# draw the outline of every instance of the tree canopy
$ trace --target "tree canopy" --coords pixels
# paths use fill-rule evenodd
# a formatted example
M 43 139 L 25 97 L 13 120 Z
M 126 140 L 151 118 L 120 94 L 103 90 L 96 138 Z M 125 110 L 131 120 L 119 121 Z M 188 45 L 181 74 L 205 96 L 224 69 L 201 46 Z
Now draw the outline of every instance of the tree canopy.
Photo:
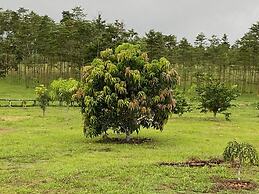
M 115 50 L 109 49 L 102 51 L 99 58 L 94 59 L 87 71 L 83 79 L 85 95 L 84 130 L 85 134 L 91 137 L 106 134 L 110 128 L 117 133 L 125 133 L 128 140 L 131 133 L 140 131 L 141 127 L 147 128 L 151 127 L 162 131 L 164 126 L 175 105 L 175 101 L 173 98 L 173 90 L 177 83 L 178 76 L 168 60 L 163 58 L 149 62 L 147 54 L 141 51 L 139 45 L 124 43 L 116 48 Z
M 214 78 L 210 77 L 209 78 L 205 77 L 205 79 L 196 87 L 196 91 L 198 95 L 198 99 L 200 103 L 200 106 L 201 112 L 213 112 L 215 118 L 217 113 L 222 113 L 234 105 L 230 103 L 234 100 L 239 96 L 239 93 L 236 85 L 230 86 L 231 87 L 228 86 L 224 83 L 219 81 Z M 229 117 L 229 113 L 226 114 L 226 118 L 228 121 Z

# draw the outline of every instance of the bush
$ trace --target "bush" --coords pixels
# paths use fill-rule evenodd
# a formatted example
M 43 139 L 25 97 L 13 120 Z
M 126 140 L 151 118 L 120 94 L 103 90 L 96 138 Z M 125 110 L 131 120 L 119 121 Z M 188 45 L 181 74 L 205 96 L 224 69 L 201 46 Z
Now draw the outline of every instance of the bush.
M 214 117 L 216 117 L 217 113 L 222 113 L 234 105 L 231 104 L 231 101 L 235 100 L 239 95 L 239 93 L 236 85 L 232 86 L 233 87 L 228 87 L 223 83 L 217 80 L 212 78 L 209 78 L 204 80 L 204 81 L 197 85 L 196 90 L 198 97 L 199 103 L 200 101 L 199 109 L 201 109 L 201 112 L 212 112 L 214 113 Z M 226 119 L 229 119 L 230 114 L 229 113 L 225 113 L 226 117 Z
M 258 154 L 256 150 L 252 145 L 245 143 L 239 143 L 235 141 L 231 141 L 233 142 L 229 142 L 227 146 L 224 151 L 223 156 L 225 161 L 230 161 L 228 162 L 234 163 L 236 162 L 238 166 L 237 175 L 238 173 L 238 179 L 240 180 L 241 173 L 242 167 L 246 164 L 253 165 L 257 165 L 258 163 Z
M 162 58 L 159 60 L 154 60 L 149 64 L 147 54 L 140 51 L 139 46 L 126 43 L 121 45 L 116 48 L 115 52 L 111 49 L 101 52 L 101 58 L 98 58 L 93 61 L 90 68 L 83 78 L 85 95 L 84 131 L 85 135 L 91 137 L 106 134 L 108 129 L 113 129 L 114 132 L 121 133 L 125 133 L 127 141 L 129 141 L 131 133 L 140 131 L 141 127 L 148 128 L 152 127 L 163 131 L 163 127 L 175 106 L 175 101 L 173 98 L 173 88 L 176 86 L 178 77 L 176 71 L 171 66 L 168 60 Z
M 79 82 L 71 78 L 67 80 L 65 79 L 61 79 L 61 78 L 57 80 L 55 80 L 53 81 L 50 86 L 52 91 L 52 99 L 55 100 L 59 101 L 60 105 L 62 105 L 64 101 L 68 107 L 73 101 L 73 96 L 76 92 L 78 88 Z

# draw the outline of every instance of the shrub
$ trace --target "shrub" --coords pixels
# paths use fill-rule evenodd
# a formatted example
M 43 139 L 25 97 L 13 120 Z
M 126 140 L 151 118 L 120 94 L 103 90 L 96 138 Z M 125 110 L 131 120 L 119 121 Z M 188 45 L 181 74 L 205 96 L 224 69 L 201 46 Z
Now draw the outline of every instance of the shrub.
M 201 109 L 201 112 L 213 112 L 215 118 L 217 114 L 218 113 L 222 113 L 234 105 L 230 102 L 234 100 L 239 96 L 239 93 L 237 89 L 237 86 L 235 85 L 231 87 L 227 87 L 224 83 L 222 83 L 219 81 L 212 78 L 208 78 L 210 79 L 206 79 L 201 83 L 197 85 L 196 90 L 198 97 L 199 103 L 200 101 L 199 109 Z M 230 114 L 229 113 L 225 113 L 226 117 L 226 119 L 229 119 Z
M 51 83 L 52 95 L 52 99 L 55 100 L 59 101 L 60 105 L 62 105 L 64 101 L 68 107 L 73 101 L 73 96 L 76 92 L 78 87 L 79 82 L 71 78 L 67 80 L 65 79 L 61 79 L 61 78 L 57 80 L 55 80 Z
M 130 134 L 134 132 L 139 132 L 141 127 L 148 128 L 152 127 L 163 131 L 163 127 L 175 106 L 175 101 L 173 98 L 173 88 L 176 86 L 178 77 L 176 71 L 171 66 L 168 60 L 162 58 L 148 63 L 148 57 L 146 53 L 141 52 L 139 46 L 126 43 L 121 45 L 116 48 L 115 52 L 109 48 L 101 53 L 101 58 L 98 58 L 93 61 L 90 68 L 83 78 L 85 95 L 84 131 L 85 135 L 91 137 L 106 134 L 108 129 L 113 129 L 114 132 L 121 133 L 125 133 L 128 142 L 130 139 Z
M 39 86 L 35 88 L 35 91 L 37 96 L 36 100 L 39 102 L 40 108 L 41 108 L 43 112 L 43 116 L 45 116 L 46 107 L 48 106 L 50 98 L 49 93 L 47 89 L 44 85 L 39 85 Z
M 229 142 L 223 153 L 224 159 L 226 161 L 228 161 L 232 163 L 237 162 L 238 166 L 237 175 L 238 173 L 238 180 L 240 180 L 241 173 L 242 167 L 246 164 L 253 165 L 257 165 L 258 163 L 258 154 L 256 150 L 252 145 L 245 143 L 239 143 L 235 141 L 231 141 L 233 142 Z

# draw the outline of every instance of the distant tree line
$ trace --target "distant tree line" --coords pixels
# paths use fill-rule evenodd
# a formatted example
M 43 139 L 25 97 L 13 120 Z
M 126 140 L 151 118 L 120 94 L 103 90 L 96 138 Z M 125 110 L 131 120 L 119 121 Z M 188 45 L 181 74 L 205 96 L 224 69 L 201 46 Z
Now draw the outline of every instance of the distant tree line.
M 253 24 L 246 34 L 233 44 L 229 43 L 227 34 L 223 34 L 221 38 L 214 35 L 209 38 L 202 33 L 198 34 L 194 43 L 192 44 L 185 38 L 178 40 L 176 36 L 172 35 L 166 35 L 156 31 L 151 30 L 142 37 L 133 29 L 130 30 L 126 29 L 124 23 L 117 20 L 113 23 L 107 23 L 100 14 L 93 20 L 88 19 L 84 10 L 80 7 L 75 7 L 73 10 L 62 12 L 62 18 L 58 23 L 48 16 L 41 16 L 32 11 L 22 8 L 16 11 L 0 9 L 0 75 L 5 76 L 10 70 L 14 70 L 26 77 L 29 71 L 36 75 L 40 72 L 46 74 L 50 74 L 55 68 L 60 67 L 60 73 L 70 68 L 74 69 L 79 79 L 81 68 L 91 62 L 103 50 L 107 48 L 115 49 L 119 45 L 126 42 L 140 45 L 143 51 L 147 52 L 150 60 L 164 56 L 173 64 L 178 71 L 181 77 L 182 85 L 185 88 L 192 83 L 196 81 L 195 78 L 198 74 L 206 72 L 215 74 L 221 80 L 231 84 L 238 83 L 243 91 L 249 91 L 252 83 L 258 90 L 259 76 L 259 22 Z M 47 69 L 44 68 L 47 63 L 48 65 Z
M 72 65 L 78 67 L 84 65 L 93 60 L 98 55 L 100 51 L 106 48 L 114 47 L 123 42 L 132 41 L 136 38 L 137 33 L 132 30 L 127 30 L 124 28 L 124 24 L 116 20 L 115 23 L 109 24 L 105 22 L 99 14 L 97 19 L 91 21 L 86 18 L 86 15 L 80 7 L 76 7 L 70 11 L 62 11 L 62 18 L 60 22 L 56 22 L 47 16 L 41 16 L 34 12 L 20 7 L 19 11 L 1 10 L 0 15 L 0 55 L 1 72 L 5 73 L 11 68 L 17 68 L 17 64 L 27 64 L 31 65 L 48 63 L 49 64 L 54 64 L 60 62 L 68 62 Z

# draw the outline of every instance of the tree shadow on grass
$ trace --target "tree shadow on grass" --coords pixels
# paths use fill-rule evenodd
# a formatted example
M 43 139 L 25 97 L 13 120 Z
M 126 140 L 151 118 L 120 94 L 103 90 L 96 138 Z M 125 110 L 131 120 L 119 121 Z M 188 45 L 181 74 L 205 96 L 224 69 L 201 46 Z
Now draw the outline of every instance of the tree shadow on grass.
M 153 140 L 149 138 L 131 138 L 128 142 L 126 139 L 120 138 L 112 138 L 106 137 L 108 138 L 103 138 L 99 140 L 95 141 L 96 143 L 113 144 L 133 144 L 137 145 L 142 144 L 153 142 Z
M 218 158 L 213 158 L 209 160 L 202 160 L 198 158 L 193 158 L 189 160 L 184 162 L 162 162 L 158 164 L 161 166 L 165 166 L 182 167 L 202 167 L 206 166 L 211 167 L 220 165 L 224 163 L 224 161 L 222 159 Z

